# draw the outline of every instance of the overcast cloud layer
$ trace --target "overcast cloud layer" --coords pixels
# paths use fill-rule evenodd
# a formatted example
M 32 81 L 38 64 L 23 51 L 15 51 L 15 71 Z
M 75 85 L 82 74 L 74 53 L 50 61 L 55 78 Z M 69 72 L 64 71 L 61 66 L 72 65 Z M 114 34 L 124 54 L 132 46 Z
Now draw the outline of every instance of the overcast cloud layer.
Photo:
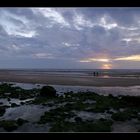
M 140 8 L 0 8 L 0 68 L 86 68 L 140 68 Z

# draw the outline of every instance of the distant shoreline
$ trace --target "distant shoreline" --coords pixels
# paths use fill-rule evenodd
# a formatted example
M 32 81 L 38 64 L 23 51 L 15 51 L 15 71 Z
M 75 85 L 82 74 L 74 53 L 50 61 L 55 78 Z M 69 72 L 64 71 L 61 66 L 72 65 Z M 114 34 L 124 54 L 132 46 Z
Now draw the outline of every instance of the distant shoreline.
M 3 82 L 3 81 L 8 82 L 14 82 L 25 83 L 42 84 L 63 85 L 80 86 L 135 86 L 140 85 L 140 79 L 138 78 L 120 78 L 122 77 L 117 78 L 111 77 L 113 78 L 105 78 L 90 76 L 76 76 L 58 75 L 52 75 L 44 74 L 32 75 L 28 74 L 20 75 L 16 75 L 16 73 L 4 72 L 0 72 L 0 81 Z

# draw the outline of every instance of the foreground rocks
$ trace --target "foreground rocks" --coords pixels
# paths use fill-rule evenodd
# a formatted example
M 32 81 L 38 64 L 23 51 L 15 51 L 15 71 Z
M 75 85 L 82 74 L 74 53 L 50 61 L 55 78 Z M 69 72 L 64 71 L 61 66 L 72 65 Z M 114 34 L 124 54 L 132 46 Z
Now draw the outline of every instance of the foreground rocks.
M 40 92 L 40 96 L 50 98 L 56 97 L 56 90 L 51 86 L 46 86 L 42 87 L 42 88 Z
M 0 98 L 7 98 L 9 100 L 11 98 L 13 98 L 23 100 L 35 97 L 38 93 L 39 94 L 40 89 L 36 89 L 36 88 L 28 90 L 24 89 L 21 89 L 23 88 L 17 86 L 13 86 L 13 84 L 6 83 L 2 83 L 1 85 L 0 83 Z
M 41 115 L 37 121 L 33 122 L 33 124 L 44 126 L 44 127 L 49 124 L 50 126 L 49 132 L 112 132 L 112 125 L 117 122 L 122 123 L 129 121 L 131 122 L 133 119 L 137 120 L 138 124 L 140 124 L 140 97 L 126 96 L 121 96 L 115 97 L 111 95 L 107 96 L 99 95 L 93 92 L 79 92 L 75 93 L 71 92 L 67 92 L 60 96 L 57 96 L 56 91 L 53 87 L 49 86 L 45 86 L 41 88 L 37 89 L 26 90 L 19 87 L 12 87 L 12 85 L 6 84 L 2 84 L 0 87 L 0 98 L 6 98 L 10 103 L 13 98 L 21 100 L 20 104 L 13 103 L 9 106 L 4 106 L 2 102 L 0 105 L 0 118 L 5 114 L 7 108 L 16 110 L 16 108 L 20 109 L 20 106 L 24 106 L 29 105 L 34 106 L 38 106 L 44 109 L 44 111 Z M 0 120 L 0 127 L 7 131 L 12 132 L 10 131 L 15 131 L 21 126 L 25 123 L 32 123 L 27 121 L 20 118 L 16 120 Z M 33 97 L 33 100 L 24 102 L 23 99 L 29 99 Z M 78 115 L 82 112 L 86 113 L 83 115 Z M 137 126 L 137 130 L 140 131 L 140 127 Z M 97 114 L 100 117 L 96 117 Z
M 3 116 L 6 111 L 6 107 L 4 106 L 0 106 L 0 116 Z
M 22 124 L 29 122 L 25 120 L 24 120 L 20 118 L 16 120 L 4 120 L 0 121 L 0 127 L 4 128 L 5 130 L 10 132 L 11 131 L 15 130 L 19 127 L 18 126 L 24 125 Z

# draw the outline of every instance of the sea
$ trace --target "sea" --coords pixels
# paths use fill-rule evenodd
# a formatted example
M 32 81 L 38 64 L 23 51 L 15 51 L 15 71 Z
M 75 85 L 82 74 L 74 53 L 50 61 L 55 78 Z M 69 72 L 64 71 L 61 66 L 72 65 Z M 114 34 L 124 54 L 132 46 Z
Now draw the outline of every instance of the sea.
M 0 69 L 0 72 L 6 72 L 11 74 L 22 75 L 38 75 L 42 74 L 53 75 L 75 76 L 91 76 L 95 74 L 96 76 L 97 72 L 99 77 L 107 78 L 114 77 L 135 78 L 140 78 L 140 69 Z

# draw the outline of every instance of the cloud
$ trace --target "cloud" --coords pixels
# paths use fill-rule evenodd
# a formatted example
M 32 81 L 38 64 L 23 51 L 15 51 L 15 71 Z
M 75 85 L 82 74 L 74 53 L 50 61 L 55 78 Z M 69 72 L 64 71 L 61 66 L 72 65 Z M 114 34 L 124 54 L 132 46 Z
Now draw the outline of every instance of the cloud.
M 113 59 L 115 60 L 128 61 L 140 61 L 140 55 L 131 55 L 133 56 L 124 57 Z
M 128 68 L 131 66 L 127 64 L 135 65 L 139 62 L 140 46 L 139 48 L 140 40 L 140 10 L 137 8 L 97 8 L 92 7 L 88 8 L 0 8 L 0 59 L 3 60 L 4 59 L 10 61 L 15 60 L 14 62 L 19 61 L 23 59 L 31 61 L 33 60 L 34 66 L 38 67 L 39 62 L 46 65 L 46 61 L 50 64 L 52 61 L 51 67 L 58 65 L 58 61 L 63 62 L 62 67 L 68 67 L 76 65 L 76 67 L 83 68 L 87 67 L 94 68 L 101 68 L 101 64 L 111 63 L 111 67 L 116 66 L 120 69 L 125 63 Z M 16 66 L 16 63 L 13 64 Z M 37 61 L 38 63 L 34 62 Z
M 85 60 L 80 60 L 80 62 L 95 62 L 93 61 L 100 62 L 109 62 L 111 60 L 102 58 L 99 59 L 93 58 L 89 58 Z
M 66 47 L 69 47 L 76 48 L 80 46 L 80 44 L 72 44 L 65 42 L 61 43 Z
M 90 27 L 91 28 L 95 26 L 94 23 L 93 23 L 89 20 L 84 18 L 83 15 L 82 15 L 75 13 L 75 16 L 73 18 L 74 27 L 78 30 L 81 30 L 85 27 Z
M 120 61 L 140 61 L 140 55 L 132 55 L 130 56 L 125 57 L 111 58 L 89 58 L 78 61 L 81 62 L 95 62 L 93 61 L 98 62 L 107 62 Z
M 1 12 L 0 16 L 1 20 L 0 24 L 7 33 L 8 35 L 21 36 L 29 38 L 35 36 L 36 34 L 36 32 L 34 30 L 30 29 L 30 24 L 28 20 L 27 21 L 26 17 L 23 16 L 21 17 L 8 12 L 9 11 L 1 11 Z
M 10 49 L 16 51 L 20 50 L 20 47 L 16 46 L 18 45 L 12 44 L 14 45 L 7 47 Z
M 32 55 L 34 56 L 32 57 L 39 58 L 50 58 L 48 59 L 53 58 L 52 54 L 48 53 L 37 53 Z
M 106 29 L 107 30 L 108 30 L 118 27 L 117 23 L 115 22 L 111 19 L 108 19 L 110 18 L 106 15 L 104 15 L 104 16 L 100 18 L 100 22 L 96 25 L 98 25 Z
M 140 37 L 134 37 L 130 38 L 125 38 L 121 40 L 128 42 L 126 43 L 132 42 L 132 41 L 136 43 L 140 43 Z
M 62 13 L 57 12 L 55 9 L 51 8 L 32 8 L 32 11 L 36 14 L 40 14 L 44 16 L 44 17 L 49 19 L 50 21 L 51 19 L 51 23 L 54 24 L 61 24 L 63 26 L 69 27 L 70 25 L 64 18 L 61 14 Z
M 91 28 L 95 27 L 96 28 L 97 26 L 102 27 L 106 30 L 108 30 L 118 27 L 117 23 L 111 18 L 107 15 L 103 15 L 99 18 L 92 20 L 84 17 L 84 15 L 76 13 L 75 14 L 75 15 L 73 19 L 74 25 L 77 30 L 82 30 L 85 28 L 83 27 Z

